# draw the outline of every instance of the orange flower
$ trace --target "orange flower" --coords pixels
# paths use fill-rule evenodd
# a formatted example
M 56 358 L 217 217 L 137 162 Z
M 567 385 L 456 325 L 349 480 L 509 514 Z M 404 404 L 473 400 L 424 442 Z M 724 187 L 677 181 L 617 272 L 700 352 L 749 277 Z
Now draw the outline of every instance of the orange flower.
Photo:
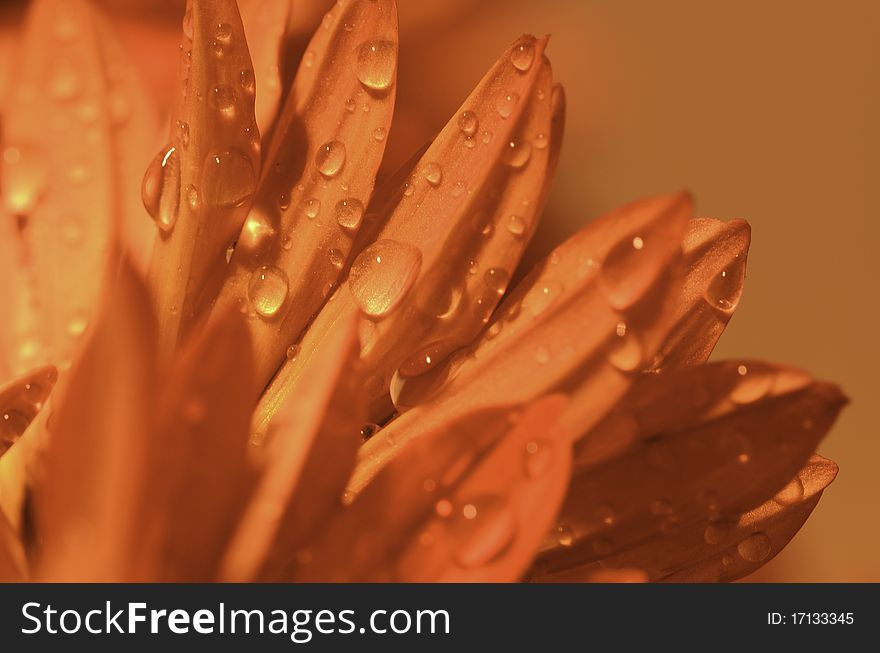
M 0 389 L 0 577 L 72 580 L 595 580 L 730 580 L 749 574 L 783 547 L 807 518 L 837 467 L 812 453 L 846 401 L 838 389 L 791 368 L 752 361 L 705 362 L 740 300 L 750 234 L 746 222 L 694 219 L 687 194 L 642 200 L 590 223 L 515 284 L 515 271 L 541 214 L 561 146 L 566 100 L 546 57 L 547 38 L 521 37 L 503 54 L 432 143 L 374 188 L 393 118 L 398 51 L 396 9 L 393 0 L 346 0 L 329 11 L 309 44 L 282 107 L 278 58 L 289 4 L 192 0 L 183 22 L 179 87 L 166 143 L 139 174 L 158 146 L 155 109 L 104 17 L 84 0 L 35 0 L 21 44 L 21 65 L 4 110 L 0 273 L 3 305 L 12 309 L 0 329 L 0 374 L 13 380 Z

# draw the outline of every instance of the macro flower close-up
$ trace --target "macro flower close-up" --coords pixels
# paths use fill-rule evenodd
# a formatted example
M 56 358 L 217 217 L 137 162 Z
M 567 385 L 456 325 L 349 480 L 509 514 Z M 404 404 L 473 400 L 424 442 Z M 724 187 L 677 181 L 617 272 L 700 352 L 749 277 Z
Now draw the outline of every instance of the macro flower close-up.
M 743 295 L 752 230 L 746 220 L 702 217 L 687 190 L 636 199 L 595 219 L 581 219 L 576 232 L 539 256 L 530 253 L 565 144 L 566 94 L 552 67 L 554 38 L 515 34 L 479 82 L 426 143 L 411 103 L 395 112 L 402 58 L 395 0 L 338 0 L 299 49 L 289 46 L 297 31 L 289 0 L 193 0 L 173 6 L 180 44 L 174 70 L 163 70 L 168 58 L 137 42 L 107 3 L 85 0 L 32 0 L 3 55 L 16 62 L 3 70 L 0 249 L 0 581 L 224 581 L 729 582 L 750 576 L 784 548 L 808 519 L 839 469 L 816 451 L 848 400 L 840 388 L 791 365 L 751 359 L 709 360 Z

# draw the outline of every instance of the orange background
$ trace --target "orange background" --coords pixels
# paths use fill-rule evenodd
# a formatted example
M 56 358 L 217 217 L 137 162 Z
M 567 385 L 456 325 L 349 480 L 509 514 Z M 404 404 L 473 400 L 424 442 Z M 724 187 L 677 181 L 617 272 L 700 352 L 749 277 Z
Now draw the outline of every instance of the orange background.
M 399 116 L 389 139 L 389 163 L 399 162 L 444 124 L 495 57 L 521 32 L 553 34 L 549 51 L 556 77 L 568 90 L 567 136 L 550 205 L 530 256 L 534 258 L 590 219 L 628 200 L 687 187 L 694 192 L 701 216 L 747 218 L 754 228 L 745 295 L 715 357 L 755 357 L 800 365 L 820 377 L 839 382 L 853 400 L 820 451 L 840 464 L 841 472 L 812 517 L 790 546 L 753 579 L 811 581 L 880 580 L 877 461 L 880 453 L 872 412 L 878 385 L 873 375 L 880 365 L 872 339 L 880 326 L 873 260 L 878 239 L 878 198 L 869 192 L 869 180 L 880 179 L 880 131 L 875 117 L 880 114 L 880 3 L 873 0 L 804 1 L 601 0 L 399 0 L 401 23 Z M 159 98 L 168 102 L 175 70 L 181 4 L 172 0 L 104 0 Z M 295 54 L 329 2 L 297 0 L 292 25 L 300 36 L 289 49 Z M 4 3 L 6 20 L 14 20 L 18 3 Z M 1 59 L 10 64 L 5 44 Z M 6 78 L 0 69 L 0 93 Z M 5 35 L 15 34 L 7 21 Z

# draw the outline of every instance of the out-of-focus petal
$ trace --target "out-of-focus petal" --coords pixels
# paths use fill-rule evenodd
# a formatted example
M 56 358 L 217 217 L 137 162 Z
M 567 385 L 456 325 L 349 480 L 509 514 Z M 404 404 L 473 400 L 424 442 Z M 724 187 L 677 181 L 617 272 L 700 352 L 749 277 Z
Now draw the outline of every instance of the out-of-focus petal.
M 22 435 L 36 416 L 51 392 L 57 378 L 57 371 L 55 367 L 49 366 L 35 370 L 20 378 L 0 386 L 0 458 L 4 455 Z
M 233 310 L 215 319 L 186 345 L 175 362 L 161 391 L 159 412 L 147 466 L 150 481 L 145 521 L 141 531 L 144 550 L 144 567 L 150 571 L 150 576 L 166 581 L 206 581 L 215 579 L 225 547 L 243 513 L 255 481 L 255 475 L 246 455 L 253 398 L 245 390 L 253 381 L 253 359 L 249 336 L 242 316 Z
M 154 218 L 159 231 L 150 270 L 150 285 L 156 300 L 160 331 L 160 349 L 167 357 L 194 323 L 197 301 L 215 272 L 224 266 L 226 250 L 238 234 L 247 211 L 247 204 L 254 192 L 260 167 L 260 138 L 254 118 L 255 79 L 243 28 L 235 0 L 190 0 L 183 23 L 180 72 L 181 87 L 171 121 L 168 145 L 159 152 L 144 175 L 142 192 L 145 206 Z
M 123 259 L 118 274 L 107 289 L 90 338 L 62 387 L 58 388 L 58 402 L 53 399 L 54 415 L 48 423 L 50 444 L 47 450 L 44 471 L 37 485 L 37 525 L 43 545 L 39 553 L 41 578 L 57 580 L 120 580 L 136 573 L 130 566 L 132 551 L 136 550 L 141 536 L 139 507 L 143 502 L 147 459 L 152 441 L 153 410 L 155 393 L 156 325 L 146 287 L 127 259 Z
M 750 241 L 750 226 L 743 220 L 724 221 L 702 218 L 690 221 L 684 238 L 685 272 L 683 282 L 678 290 L 674 312 L 675 325 L 661 346 L 655 358 L 654 367 L 660 369 L 705 363 L 739 303 L 745 279 L 747 254 Z
M 537 564 L 542 574 L 610 558 L 624 565 L 645 569 L 653 579 L 667 572 L 676 547 L 666 544 L 685 529 L 696 530 L 710 538 L 713 529 L 773 496 L 803 466 L 847 400 L 834 385 L 815 381 L 799 370 L 753 362 L 724 362 L 649 376 L 601 425 L 576 444 L 572 484 L 555 530 L 549 535 Z M 630 550 L 651 543 L 652 561 L 628 557 Z
M 414 442 L 367 487 L 346 510 L 340 512 L 317 538 L 298 554 L 297 580 L 496 581 L 519 580 L 557 507 L 568 476 L 570 460 L 569 436 L 561 431 L 557 421 L 566 401 L 560 396 L 544 397 L 518 412 L 502 407 L 477 412 L 446 424 L 429 437 Z
M 106 79 L 106 104 L 111 128 L 110 132 L 115 176 L 114 192 L 116 205 L 122 216 L 122 232 L 127 251 L 139 268 L 146 273 L 156 238 L 156 230 L 144 206 L 141 195 L 141 180 L 144 162 L 148 161 L 162 143 L 157 106 L 109 21 L 101 15 L 95 15 L 95 23 Z
M 223 579 L 239 581 L 277 578 L 282 570 L 291 563 L 299 546 L 314 530 L 341 507 L 342 495 L 362 439 L 360 431 L 365 419 L 365 405 L 360 391 L 361 378 L 355 365 L 358 349 L 356 323 L 352 320 L 336 326 L 328 335 L 328 346 L 312 361 L 309 381 L 300 392 L 289 397 L 276 413 L 269 427 L 268 441 L 256 445 L 267 449 L 265 466 L 260 481 L 227 552 L 221 575 Z
M 31 7 L 20 48 L 13 93 L 3 119 L 2 198 L 5 211 L 14 218 L 21 236 L 21 252 L 17 259 L 24 268 L 32 308 L 38 311 L 40 332 L 27 335 L 30 365 L 48 362 L 66 364 L 70 360 L 95 304 L 111 240 L 119 229 L 121 204 L 117 192 L 120 171 L 116 170 L 109 80 L 94 12 L 86 1 L 36 0 Z
M 575 438 L 590 430 L 639 377 L 639 372 L 648 366 L 668 327 L 670 287 L 680 274 L 681 238 L 692 211 L 689 196 L 682 194 L 633 203 L 594 222 L 554 251 L 546 262 L 536 267 L 501 305 L 492 321 L 476 342 L 433 371 L 406 381 L 399 406 L 418 405 L 402 414 L 363 446 L 351 487 L 356 492 L 406 442 L 436 427 L 453 414 L 506 401 L 526 401 L 549 392 L 565 392 L 572 398 L 561 420 Z
M 237 0 L 253 64 L 257 92 L 256 93 L 255 116 L 260 133 L 267 133 L 275 117 L 281 97 L 282 89 L 279 68 L 279 59 L 293 0 Z
M 26 565 L 24 555 L 20 541 L 2 511 L 0 511 L 0 582 L 17 582 L 23 580 L 26 574 Z
M 396 6 L 393 0 L 353 0 L 333 8 L 316 32 L 303 59 L 265 156 L 266 164 L 252 208 L 241 231 L 215 308 L 222 311 L 232 305 L 248 315 L 257 359 L 257 384 L 262 390 L 285 359 L 285 353 L 333 289 L 352 249 L 353 238 L 360 228 L 382 157 L 394 107 L 398 47 Z
M 470 342 L 485 324 L 500 299 L 536 224 L 557 159 L 564 116 L 564 95 L 561 88 L 553 88 L 550 65 L 543 53 L 547 41 L 524 35 L 504 53 L 413 167 L 407 182 L 396 175 L 378 189 L 370 210 L 372 218 L 359 236 L 355 248 L 360 252 L 349 270 L 347 284 L 335 293 L 305 334 L 301 346 L 310 348 L 327 326 L 347 315 L 361 315 L 362 360 L 367 378 L 366 390 L 372 403 L 371 419 L 379 422 L 393 411 L 388 395 L 392 377 L 399 367 L 405 377 L 423 373 L 440 362 L 452 351 Z M 288 361 L 267 391 L 267 395 L 291 393 L 290 383 L 301 376 L 302 361 Z

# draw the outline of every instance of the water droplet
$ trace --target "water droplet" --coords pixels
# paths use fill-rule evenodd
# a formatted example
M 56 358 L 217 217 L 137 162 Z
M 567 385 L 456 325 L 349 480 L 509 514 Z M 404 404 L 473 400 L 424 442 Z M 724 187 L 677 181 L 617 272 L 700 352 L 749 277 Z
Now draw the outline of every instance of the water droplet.
M 495 268 L 491 268 L 484 274 L 484 281 L 487 287 L 499 295 L 503 295 L 509 282 L 510 278 L 507 272 L 501 269 Z
M 321 204 L 320 200 L 313 198 L 308 199 L 303 202 L 304 209 L 304 213 L 309 219 L 313 219 L 317 217 L 320 212 Z
M 184 195 L 189 205 L 192 210 L 196 210 L 199 205 L 199 196 L 196 187 L 189 183 L 184 190 Z
M 500 96 L 496 103 L 496 110 L 503 119 L 507 119 L 512 114 L 519 99 L 519 96 L 515 93 L 510 93 Z
M 516 236 L 520 236 L 525 233 L 527 226 L 525 219 L 518 215 L 510 215 L 507 222 L 507 228 L 510 233 Z
M 296 343 L 289 345 L 286 351 L 286 355 L 287 359 L 292 361 L 296 359 L 299 354 L 300 350 L 300 345 Z
M 387 133 L 385 127 L 376 127 L 373 132 L 373 136 L 374 140 L 378 142 L 382 142 L 385 138 Z
M 339 141 L 334 140 L 323 144 L 318 150 L 315 157 L 315 163 L 320 173 L 326 178 L 332 178 L 338 174 L 344 166 L 346 158 L 346 150 L 344 144 Z
M 615 328 L 615 334 L 609 345 L 607 356 L 610 363 L 619 370 L 625 372 L 632 372 L 641 369 L 644 357 L 644 350 L 639 339 L 625 323 L 619 322 Z
M 183 19 L 182 28 L 185 35 L 188 39 L 193 40 L 193 18 L 191 9 L 187 9 L 187 10 Z
M 354 99 L 350 98 L 348 98 L 345 102 L 345 106 L 346 110 L 350 113 L 354 112 L 356 108 L 356 103 Z
M 20 437 L 25 431 L 32 420 L 29 416 L 17 410 L 9 410 L 0 414 L 0 455 L 6 452 Z
M 427 163 L 424 174 L 425 178 L 428 182 L 430 184 L 435 187 L 441 183 L 442 179 L 442 171 L 439 164 L 435 162 Z
M 536 149 L 542 150 L 546 148 L 548 144 L 547 136 L 543 133 L 540 133 L 535 136 L 533 140 L 533 144 Z
M 352 264 L 349 276 L 349 286 L 353 297 L 365 314 L 371 316 L 382 316 L 393 310 L 405 296 L 420 272 L 422 257 L 421 252 L 416 247 L 393 240 L 384 239 L 375 242 L 362 251 Z
M 452 514 L 453 510 L 453 506 L 451 502 L 447 499 L 440 499 L 435 504 L 435 511 L 438 516 L 443 517 L 448 517 Z
M 797 504 L 804 498 L 805 492 L 804 486 L 800 478 L 796 476 L 791 480 L 781 489 L 774 495 L 774 500 L 781 505 L 785 506 L 789 506 Z
M 365 441 L 372 437 L 375 433 L 379 431 L 381 427 L 377 424 L 373 423 L 367 423 L 361 427 L 360 432 L 362 439 Z
M 737 551 L 742 558 L 746 561 L 755 563 L 765 561 L 771 552 L 771 542 L 768 536 L 760 531 L 749 536 L 740 542 L 737 546 Z
M 228 86 L 222 85 L 213 88 L 209 95 L 209 102 L 212 107 L 228 117 L 232 117 L 235 112 L 235 104 L 236 98 L 234 90 Z
M 607 504 L 602 504 L 597 511 L 597 517 L 598 521 L 606 526 L 610 526 L 614 524 L 616 519 L 616 515 L 613 507 Z
M 510 166 L 517 169 L 524 167 L 530 159 L 531 153 L 531 147 L 527 141 L 509 141 L 503 152 L 503 160 Z
M 472 137 L 477 131 L 479 126 L 479 122 L 477 114 L 469 109 L 460 114 L 458 122 L 459 129 L 465 136 Z
M 351 231 L 356 231 L 359 227 L 362 220 L 364 209 L 363 205 L 357 198 L 347 198 L 339 201 L 335 207 L 336 217 L 338 224 L 345 229 Z
M 159 152 L 147 168 L 142 185 L 142 199 L 146 209 L 163 233 L 169 233 L 175 225 L 179 209 L 180 187 L 180 169 L 178 157 L 175 147 L 169 147 Z
M 223 44 L 230 44 L 232 37 L 232 26 L 228 23 L 218 23 L 215 28 L 214 37 L 217 41 Z
M 338 269 L 341 269 L 344 264 L 345 260 L 345 255 L 339 250 L 334 248 L 329 250 L 328 258 L 331 264 Z
M 255 173 L 251 160 L 234 147 L 208 155 L 202 174 L 202 200 L 206 206 L 227 208 L 240 206 L 253 195 L 255 184 Z
M 482 135 L 481 134 L 481 139 L 484 144 L 488 144 L 490 143 L 492 138 L 492 134 L 488 131 L 483 130 Z
M 514 514 L 506 500 L 491 496 L 484 496 L 470 501 L 463 506 L 461 514 L 448 522 L 447 526 L 452 542 L 451 547 L 455 552 L 456 562 L 464 568 L 473 568 L 486 564 L 502 556 L 508 549 L 513 541 L 517 530 Z
M 256 312 L 263 317 L 272 317 L 276 315 L 286 300 L 288 291 L 288 282 L 286 274 L 278 268 L 273 266 L 262 266 L 253 272 L 248 287 L 248 297 Z
M 533 479 L 541 477 L 551 468 L 554 458 L 554 451 L 552 443 L 546 440 L 538 440 L 528 442 L 525 447 L 524 466 L 525 475 L 529 478 Z
M 745 256 L 737 255 L 733 263 L 717 274 L 706 288 L 705 299 L 708 304 L 725 312 L 732 312 L 736 309 L 742 294 L 746 268 Z
M 600 269 L 599 284 L 610 305 L 617 310 L 625 310 L 634 304 L 640 297 L 644 290 L 639 275 L 633 275 L 633 271 L 637 268 L 639 257 L 643 256 L 644 249 L 647 245 L 640 236 L 624 238 L 613 247 L 607 255 L 603 264 Z
M 466 185 L 462 181 L 458 181 L 453 187 L 452 192 L 451 191 L 452 196 L 456 198 L 461 197 L 465 193 L 466 189 Z
M 534 48 L 532 42 L 524 42 L 515 46 L 511 54 L 511 62 L 516 69 L 523 72 L 527 71 L 531 66 L 534 59 Z
M 255 78 L 252 70 L 248 69 L 244 69 L 240 71 L 240 76 L 239 80 L 242 88 L 247 94 L 255 94 Z
M 179 145 L 184 149 L 188 148 L 190 141 L 190 129 L 188 123 L 183 121 L 178 121 L 177 126 Z
M 265 250 L 268 245 L 272 242 L 275 234 L 275 229 L 271 221 L 262 211 L 255 209 L 248 216 L 242 228 L 237 245 L 239 250 L 249 255 L 254 256 Z
M 2 196 L 4 208 L 13 215 L 18 216 L 27 215 L 32 211 L 46 190 L 47 178 L 47 169 L 44 159 L 36 148 L 11 146 L 3 149 L 2 174 L 0 178 L 0 192 Z
M 388 89 L 392 84 L 397 63 L 396 50 L 394 43 L 387 41 L 370 41 L 362 44 L 358 50 L 357 73 L 358 80 L 367 88 L 376 91 L 382 91 Z

